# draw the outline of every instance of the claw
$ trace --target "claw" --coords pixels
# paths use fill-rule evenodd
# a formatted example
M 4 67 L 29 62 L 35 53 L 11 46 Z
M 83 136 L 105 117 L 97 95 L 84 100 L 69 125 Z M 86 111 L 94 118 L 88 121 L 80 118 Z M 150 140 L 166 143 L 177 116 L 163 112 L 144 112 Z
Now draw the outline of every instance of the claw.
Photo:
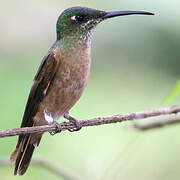
M 75 127 L 71 129 L 71 128 L 68 129 L 70 132 L 79 131 L 82 127 L 80 123 L 76 120 L 76 122 L 72 122 L 75 126 Z
M 54 135 L 61 132 L 62 131 L 62 127 L 61 124 L 55 121 L 54 122 L 53 124 L 55 124 L 57 128 L 57 130 L 55 131 L 50 132 L 49 131 L 50 135 Z
M 71 128 L 68 129 L 70 132 L 79 131 L 82 127 L 78 120 L 73 117 L 68 113 L 70 112 L 68 112 L 64 114 L 64 118 L 68 119 L 69 121 L 75 125 L 75 127 L 71 129 Z

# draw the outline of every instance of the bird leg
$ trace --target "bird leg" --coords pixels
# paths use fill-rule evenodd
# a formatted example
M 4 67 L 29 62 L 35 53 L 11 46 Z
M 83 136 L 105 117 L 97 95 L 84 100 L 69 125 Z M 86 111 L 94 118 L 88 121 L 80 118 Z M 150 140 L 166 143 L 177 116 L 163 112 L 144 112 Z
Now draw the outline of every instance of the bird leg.
M 50 135 L 54 135 L 61 132 L 62 131 L 62 127 L 61 124 L 55 121 L 51 124 L 55 124 L 57 128 L 57 130 L 55 131 L 50 132 L 49 131 Z
M 70 112 L 68 112 L 64 114 L 64 118 L 68 120 L 75 125 L 75 128 L 71 128 L 73 129 L 69 128 L 68 130 L 71 132 L 77 131 L 81 129 L 82 127 L 80 123 L 79 124 L 78 120 L 73 117 L 68 113 Z

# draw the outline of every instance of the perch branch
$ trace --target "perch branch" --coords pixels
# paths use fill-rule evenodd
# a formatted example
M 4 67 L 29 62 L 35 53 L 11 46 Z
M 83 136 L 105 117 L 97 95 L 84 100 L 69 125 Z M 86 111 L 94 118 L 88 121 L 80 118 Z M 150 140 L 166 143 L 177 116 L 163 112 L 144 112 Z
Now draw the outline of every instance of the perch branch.
M 120 122 L 132 120 L 148 118 L 148 117 L 152 117 L 164 115 L 177 113 L 180 112 L 180 106 L 172 106 L 170 107 L 157 109 L 144 111 L 140 112 L 130 113 L 122 115 L 116 115 L 112 116 L 95 118 L 86 120 L 80 120 L 79 122 L 82 127 L 91 126 L 95 126 L 105 124 L 115 123 Z M 38 126 L 34 127 L 16 128 L 17 129 L 4 130 L 0 131 L 0 138 L 11 136 L 14 136 L 22 134 L 29 134 L 39 132 L 49 132 L 56 131 L 57 129 L 56 125 L 52 124 L 53 125 Z M 63 131 L 66 130 L 70 129 L 75 128 L 73 123 L 69 122 L 62 122 L 61 125 Z

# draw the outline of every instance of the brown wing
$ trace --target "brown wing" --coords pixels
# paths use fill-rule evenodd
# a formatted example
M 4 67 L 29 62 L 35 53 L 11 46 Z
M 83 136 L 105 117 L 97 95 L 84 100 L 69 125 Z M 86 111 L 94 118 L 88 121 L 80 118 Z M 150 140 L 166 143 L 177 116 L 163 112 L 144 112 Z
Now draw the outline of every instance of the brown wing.
M 32 119 L 36 113 L 38 105 L 42 100 L 43 98 L 47 93 L 54 76 L 57 70 L 58 64 L 59 66 L 60 57 L 57 51 L 53 51 L 55 52 L 50 52 L 43 60 L 34 79 L 34 83 L 31 89 L 30 93 L 25 110 L 23 118 L 21 125 L 21 127 L 29 127 L 33 125 L 33 123 Z
M 41 102 L 44 96 L 48 93 L 48 89 L 50 86 L 56 72 L 59 65 L 60 59 L 60 54 L 58 51 L 52 50 L 44 57 L 36 75 L 34 79 L 34 83 L 31 89 L 26 106 L 23 118 L 21 125 L 21 127 L 29 127 L 33 126 L 33 118 L 35 115 L 36 114 L 39 103 Z M 29 136 L 30 135 L 20 135 L 18 139 L 18 140 L 15 151 L 12 154 L 10 159 L 13 161 L 17 158 L 18 153 L 24 149 L 24 147 Z

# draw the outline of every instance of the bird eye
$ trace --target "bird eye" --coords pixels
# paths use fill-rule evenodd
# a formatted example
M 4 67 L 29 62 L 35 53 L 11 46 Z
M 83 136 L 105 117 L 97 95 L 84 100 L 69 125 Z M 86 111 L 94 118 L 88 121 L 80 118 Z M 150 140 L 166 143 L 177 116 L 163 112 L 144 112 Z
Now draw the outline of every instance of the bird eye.
M 77 21 L 82 21 L 86 18 L 82 15 L 76 15 L 76 17 L 75 17 Z
M 81 22 L 85 20 L 85 16 L 83 15 L 74 15 L 76 16 L 72 16 L 71 19 L 76 21 Z

